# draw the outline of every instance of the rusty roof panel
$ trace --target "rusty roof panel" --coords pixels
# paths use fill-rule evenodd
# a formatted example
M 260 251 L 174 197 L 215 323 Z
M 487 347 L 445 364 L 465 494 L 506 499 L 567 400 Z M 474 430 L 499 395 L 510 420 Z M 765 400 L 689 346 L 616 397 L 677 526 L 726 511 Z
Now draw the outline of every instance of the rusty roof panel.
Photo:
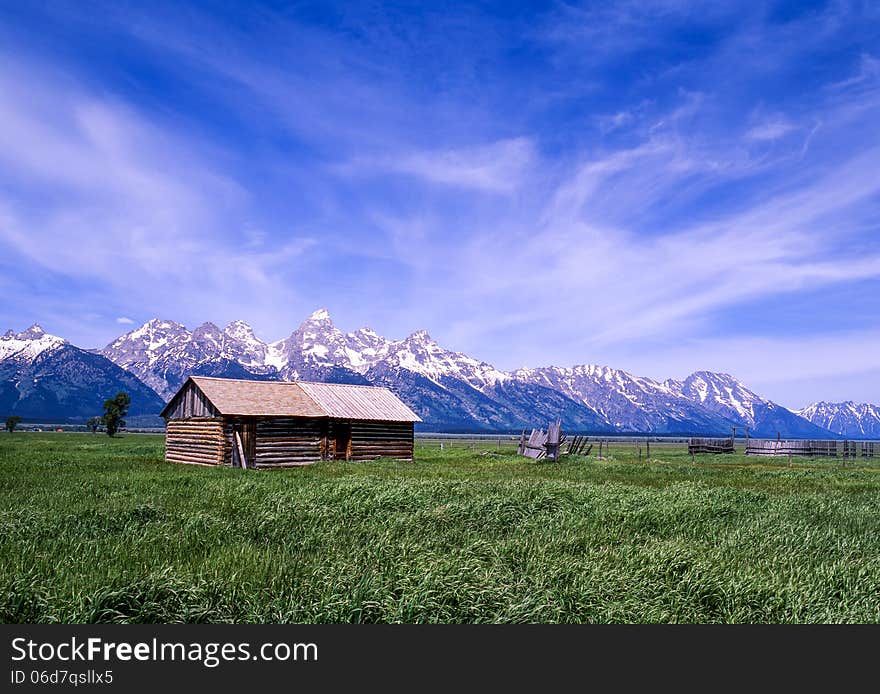
M 417 422 L 422 420 L 404 404 L 396 395 L 386 388 L 355 385 L 307 382 L 299 382 L 304 391 L 321 407 L 328 416 L 333 418 L 404 422 Z

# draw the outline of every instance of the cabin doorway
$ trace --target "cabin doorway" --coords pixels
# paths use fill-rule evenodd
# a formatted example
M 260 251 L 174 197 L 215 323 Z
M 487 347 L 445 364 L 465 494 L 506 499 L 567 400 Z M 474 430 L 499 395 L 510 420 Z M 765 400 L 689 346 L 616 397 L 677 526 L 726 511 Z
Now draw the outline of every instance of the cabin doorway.
M 335 441 L 334 458 L 337 460 L 348 460 L 350 455 L 351 433 L 351 423 L 347 421 L 338 421 L 334 423 L 333 429 L 335 436 Z
M 256 423 L 252 421 L 246 421 L 235 425 L 234 429 L 236 441 L 234 441 L 235 454 L 234 457 L 238 467 L 243 467 L 254 468 L 256 465 Z M 240 450 L 238 446 L 239 441 L 241 445 Z M 241 459 L 243 454 L 244 458 L 243 462 Z

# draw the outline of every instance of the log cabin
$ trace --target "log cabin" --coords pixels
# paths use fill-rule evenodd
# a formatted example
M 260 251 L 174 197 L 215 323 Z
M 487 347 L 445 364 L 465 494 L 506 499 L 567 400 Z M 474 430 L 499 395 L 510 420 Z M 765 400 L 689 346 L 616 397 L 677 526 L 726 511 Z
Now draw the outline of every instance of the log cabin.
M 414 446 L 414 423 L 422 420 L 388 389 L 380 387 L 327 383 L 260 381 L 190 376 L 161 412 L 166 421 L 165 459 L 170 462 L 250 468 L 265 468 L 299 466 L 323 460 L 359 461 L 382 458 L 412 461 Z

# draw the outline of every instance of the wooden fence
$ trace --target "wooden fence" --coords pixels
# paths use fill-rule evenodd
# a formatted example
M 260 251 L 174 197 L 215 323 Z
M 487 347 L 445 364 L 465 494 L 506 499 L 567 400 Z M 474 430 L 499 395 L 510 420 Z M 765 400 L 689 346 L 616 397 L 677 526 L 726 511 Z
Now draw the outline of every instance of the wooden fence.
M 702 438 L 691 438 L 688 442 L 688 455 L 707 453 L 716 454 L 731 454 L 735 452 L 734 445 L 734 440 L 731 438 L 722 439 Z
M 772 440 L 750 439 L 747 444 L 745 455 L 822 457 L 833 458 L 873 458 L 875 453 L 875 442 L 870 442 L 819 440 Z

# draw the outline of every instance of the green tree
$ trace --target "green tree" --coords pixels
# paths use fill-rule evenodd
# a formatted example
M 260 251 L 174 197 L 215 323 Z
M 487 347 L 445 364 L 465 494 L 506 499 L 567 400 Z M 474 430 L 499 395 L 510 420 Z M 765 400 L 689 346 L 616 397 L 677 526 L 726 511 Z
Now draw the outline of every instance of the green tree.
M 12 416 L 7 417 L 5 425 L 8 432 L 12 433 L 21 421 L 21 416 Z
M 108 436 L 114 436 L 120 428 L 125 426 L 125 418 L 131 401 L 129 395 L 124 392 L 119 392 L 114 398 L 106 400 L 103 405 L 105 413 L 102 417 L 101 420 L 105 426 Z
M 102 423 L 102 417 L 92 417 L 87 421 L 86 425 L 92 432 L 94 434 Z

